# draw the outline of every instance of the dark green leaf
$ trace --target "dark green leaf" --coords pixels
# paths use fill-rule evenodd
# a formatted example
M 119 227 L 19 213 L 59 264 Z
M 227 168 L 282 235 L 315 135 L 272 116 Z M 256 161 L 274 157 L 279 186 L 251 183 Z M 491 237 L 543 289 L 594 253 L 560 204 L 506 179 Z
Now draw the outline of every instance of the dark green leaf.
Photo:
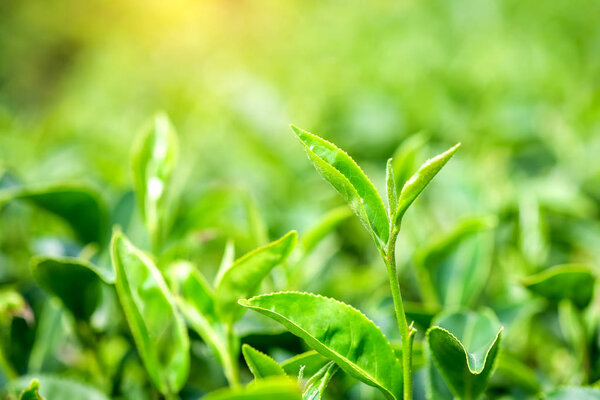
M 460 147 L 460 143 L 443 153 L 438 155 L 424 163 L 419 169 L 404 185 L 399 195 L 398 204 L 395 214 L 394 224 L 397 225 L 399 224 L 406 211 L 416 198 L 449 160 Z
M 533 292 L 548 299 L 553 302 L 558 302 L 561 300 L 570 300 L 577 308 L 582 309 L 588 305 L 592 299 L 596 277 L 588 266 L 576 264 L 566 264 L 553 267 L 534 275 L 527 277 L 523 282 L 526 287 Z
M 22 392 L 19 398 L 19 400 L 45 400 L 44 398 L 40 396 L 38 392 L 39 390 L 39 381 L 40 380 L 34 379 L 29 386 L 29 387 Z
M 402 368 L 391 346 L 377 326 L 360 312 L 348 305 L 332 299 L 307 293 L 287 292 L 258 296 L 248 300 L 240 300 L 240 304 L 267 316 L 281 323 L 292 333 L 305 340 L 307 344 L 324 356 L 334 361 L 346 372 L 365 383 L 379 388 L 391 399 L 399 399 L 402 388 Z
M 255 295 L 259 289 L 262 281 L 274 267 L 284 262 L 295 246 L 297 241 L 297 235 L 296 231 L 291 231 L 278 240 L 252 251 L 235 261 L 233 265 L 224 273 L 215 292 L 217 311 L 222 320 L 229 323 L 234 322 L 242 316 L 244 309 L 237 304 L 238 300 Z
M 61 303 L 74 315 L 76 319 L 88 321 L 101 300 L 101 288 L 102 282 L 97 268 L 85 260 L 74 258 L 35 257 L 32 261 L 31 267 L 34 278 L 42 287 L 60 299 Z
M 26 200 L 47 211 L 58 216 L 71 226 L 76 236 L 84 243 L 103 243 L 106 237 L 108 216 L 105 204 L 100 195 L 89 187 L 63 184 L 36 188 L 26 188 L 8 189 L 0 192 L 0 203 L 14 199 Z
M 138 249 L 120 232 L 114 232 L 111 246 L 112 261 L 116 272 L 116 288 L 122 307 L 143 362 L 153 382 L 163 394 L 173 394 L 179 391 L 187 378 L 189 366 L 189 341 L 185 324 L 175 308 L 175 303 L 160 272 L 151 259 Z
M 269 356 L 261 352 L 246 344 L 242 345 L 242 353 L 250 370 L 256 379 L 260 379 L 272 376 L 283 376 L 285 373 L 281 366 L 273 359 Z
M 352 158 L 333 144 L 317 136 L 292 125 L 292 128 L 305 148 L 309 157 L 322 177 L 330 183 L 342 196 L 359 218 L 363 224 L 372 235 L 377 245 L 382 248 L 387 242 L 389 235 L 389 221 L 385 207 L 379 194 L 372 183 Z
M 493 368 L 496 357 L 498 353 L 502 329 L 497 319 L 491 312 L 485 313 L 464 312 L 450 314 L 446 316 L 435 326 L 429 329 L 427 333 L 428 341 L 435 367 L 439 370 L 452 392 L 459 398 L 469 400 L 478 398 L 484 390 Z

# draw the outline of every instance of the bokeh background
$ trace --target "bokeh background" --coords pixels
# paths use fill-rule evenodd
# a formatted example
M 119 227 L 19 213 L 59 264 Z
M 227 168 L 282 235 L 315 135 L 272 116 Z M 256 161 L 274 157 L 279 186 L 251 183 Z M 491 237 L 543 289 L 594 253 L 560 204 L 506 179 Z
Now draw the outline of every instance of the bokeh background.
M 490 215 L 497 223 L 482 254 L 453 261 L 454 268 L 485 270 L 477 293 L 448 301 L 450 306 L 492 307 L 504 322 L 512 323 L 515 306 L 530 300 L 518 283 L 521 277 L 559 263 L 580 262 L 598 267 L 600 251 L 600 2 L 585 0 L 531 2 L 511 0 L 340 1 L 124 0 L 116 2 L 97 0 L 5 0 L 0 3 L 0 168 L 4 185 L 82 182 L 98 188 L 112 209 L 131 197 L 131 150 L 134 139 L 157 111 L 167 112 L 178 132 L 181 152 L 178 168 L 179 199 L 174 233 L 180 242 L 167 257 L 190 257 L 209 277 L 215 274 L 225 241 L 234 236 L 239 255 L 256 245 L 244 211 L 251 198 L 272 240 L 292 228 L 303 232 L 342 200 L 315 172 L 288 126 L 295 124 L 336 143 L 357 161 L 382 191 L 386 159 L 403 146 L 412 148 L 413 166 L 460 141 L 464 146 L 407 215 L 398 251 L 408 300 L 419 301 L 418 292 L 411 292 L 413 254 L 436 234 L 452 228 L 463 216 Z M 356 220 L 344 221 L 310 261 L 312 278 L 293 283 L 300 289 L 327 294 L 361 308 L 381 325 L 389 336 L 395 337 L 385 273 L 370 242 Z M 33 302 L 43 296 L 29 286 L 27 260 L 32 254 L 48 251 L 48 238 L 64 235 L 65 228 L 43 212 L 17 205 L 5 212 L 0 242 L 0 274 L 5 282 L 16 282 Z M 539 380 L 548 388 L 574 379 L 564 366 L 578 363 L 563 338 L 550 327 L 547 333 L 524 338 L 517 331 L 506 346 L 537 371 Z M 45 367 L 52 371 L 69 370 L 69 362 L 57 356 Z M 134 215 L 130 234 L 143 246 L 148 240 L 137 226 Z M 565 350 L 546 352 L 534 349 L 532 342 Z M 450 284 L 442 279 L 441 290 Z

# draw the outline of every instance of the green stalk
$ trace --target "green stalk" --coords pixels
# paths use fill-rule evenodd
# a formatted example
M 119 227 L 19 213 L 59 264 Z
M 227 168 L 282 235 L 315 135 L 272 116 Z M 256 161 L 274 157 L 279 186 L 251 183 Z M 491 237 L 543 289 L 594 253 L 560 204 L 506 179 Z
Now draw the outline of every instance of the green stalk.
M 226 354 L 223 355 L 223 366 L 225 374 L 230 386 L 235 388 L 241 385 L 239 373 L 239 369 L 237 359 L 239 344 L 234 332 L 232 326 L 228 324 L 226 328 L 226 339 L 227 343 L 226 348 Z
M 395 227 L 391 230 L 387 247 L 387 251 L 382 255 L 386 266 L 390 283 L 395 310 L 402 341 L 403 389 L 403 396 L 404 400 L 413 400 L 412 379 L 412 347 L 415 331 L 412 325 L 409 326 L 405 313 L 399 283 L 396 265 L 395 252 L 395 248 L 397 237 L 399 232 L 399 228 Z

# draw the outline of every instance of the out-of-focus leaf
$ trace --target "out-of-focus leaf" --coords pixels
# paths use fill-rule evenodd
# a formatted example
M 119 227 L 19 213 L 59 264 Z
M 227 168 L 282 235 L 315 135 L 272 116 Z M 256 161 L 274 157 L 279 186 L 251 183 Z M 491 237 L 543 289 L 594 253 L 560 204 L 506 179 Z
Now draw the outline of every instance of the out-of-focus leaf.
M 221 261 L 218 272 L 214 280 L 214 287 L 218 286 L 223 276 L 228 269 L 233 265 L 235 258 L 235 246 L 233 241 L 231 239 L 227 241 Z
M 320 400 L 322 397 L 326 388 L 334 374 L 336 373 L 339 368 L 333 361 L 329 361 L 325 366 L 309 379 L 303 391 L 303 400 Z
M 160 272 L 151 259 L 138 249 L 120 232 L 114 232 L 111 246 L 111 254 L 116 273 L 116 288 L 122 307 L 142 360 L 154 384 L 164 394 L 173 394 L 179 391 L 187 378 L 189 367 L 189 341 L 185 324 L 175 308 L 175 303 Z
M 537 199 L 533 196 L 529 194 L 528 189 L 525 189 L 518 204 L 519 210 L 519 244 L 521 252 L 529 264 L 535 268 L 537 268 L 545 264 L 549 253 L 549 240 L 543 212 Z
M 547 394 L 544 398 L 546 400 L 600 400 L 600 389 L 589 388 L 579 387 L 573 387 L 569 388 L 564 388 L 558 389 Z
M 108 397 L 93 387 L 68 379 L 63 378 L 50 375 L 43 375 L 38 377 L 24 376 L 12 382 L 7 386 L 8 392 L 16 396 L 24 390 L 28 388 L 32 379 L 39 381 L 39 388 L 38 390 L 39 396 L 46 400 L 108 400 Z
M 103 243 L 106 237 L 108 216 L 105 204 L 100 195 L 89 187 L 65 184 L 34 188 L 30 187 L 22 187 L 14 189 L 8 189 L 0 191 L 0 204 L 6 201 L 17 199 L 29 201 L 39 207 L 61 218 L 70 225 L 78 239 L 85 243 Z
M 285 261 L 297 243 L 297 234 L 294 230 L 276 241 L 252 251 L 235 261 L 233 265 L 224 273 L 215 291 L 217 313 L 224 322 L 232 323 L 242 316 L 244 309 L 237 304 L 238 300 L 255 295 L 259 289 L 262 281 L 273 268 Z
M 6 288 L 0 290 L 0 321 L 7 321 L 13 316 L 17 315 L 26 316 L 23 314 L 27 312 L 27 304 L 25 300 L 21 294 L 17 291 L 13 289 Z
M 553 302 L 558 302 L 561 300 L 569 300 L 579 309 L 585 308 L 590 302 L 593 294 L 596 277 L 590 268 L 586 265 L 572 264 L 565 264 L 552 267 L 537 274 L 527 277 L 523 282 L 526 287 L 533 292 L 548 299 Z
M 255 241 L 255 246 L 262 246 L 268 243 L 268 228 L 260 213 L 258 206 L 252 197 L 247 192 L 242 197 L 248 221 L 249 229 L 251 236 Z
M 31 267 L 33 276 L 39 284 L 53 295 L 59 298 L 62 304 L 74 315 L 76 319 L 88 321 L 100 302 L 102 280 L 97 268 L 85 260 L 74 258 L 65 258 L 37 257 L 32 260 Z
M 416 198 L 449 160 L 460 147 L 460 142 L 447 151 L 432 158 L 425 162 L 419 169 L 404 185 L 400 193 L 398 200 L 398 205 L 395 212 L 395 217 L 394 224 L 398 225 L 402 219 L 406 211 Z
M 247 300 L 240 300 L 240 304 L 267 316 L 281 323 L 292 333 L 305 340 L 307 344 L 324 356 L 334 361 L 347 373 L 368 384 L 380 388 L 390 400 L 400 398 L 402 387 L 402 366 L 396 357 L 393 349 L 379 328 L 359 311 L 348 305 L 332 299 L 308 293 L 285 292 L 259 296 Z
M 44 398 L 40 396 L 38 392 L 39 390 L 39 382 L 37 379 L 33 379 L 29 387 L 22 392 L 19 398 L 19 400 L 45 400 Z
M 505 352 L 501 352 L 498 357 L 497 368 L 496 372 L 494 376 L 501 375 L 506 382 L 506 386 L 515 387 L 519 387 L 531 395 L 535 395 L 541 392 L 542 388 L 538 378 L 532 369 L 517 358 L 509 355 Z
M 169 188 L 177 160 L 178 148 L 177 136 L 174 128 L 165 114 L 158 114 L 152 124 L 139 138 L 132 155 L 132 167 L 135 192 L 142 215 L 153 240 L 160 241 L 164 233 L 168 215 L 167 193 Z
M 412 174 L 418 167 L 418 158 L 419 154 L 427 142 L 427 136 L 421 132 L 413 135 L 403 141 L 394 153 L 392 165 L 396 183 L 396 191 L 399 191 L 410 178 Z
M 313 350 L 299 354 L 283 362 L 281 365 L 285 372 L 289 375 L 298 376 L 302 369 L 304 375 L 311 376 L 317 373 L 328 361 L 328 359 L 317 352 Z
M 330 233 L 342 222 L 352 215 L 352 211 L 348 207 L 345 206 L 339 207 L 329 211 L 313 226 L 305 233 L 301 237 L 299 246 L 305 254 L 309 253 Z
M 502 329 L 496 317 L 490 312 L 482 313 L 462 312 L 447 315 L 440 320 L 437 325 L 428 330 L 427 337 L 435 367 L 438 368 L 452 392 L 461 399 L 477 399 L 484 390 L 494 366 L 495 360 L 498 353 Z
M 373 237 L 377 246 L 382 247 L 387 244 L 389 233 L 389 221 L 385 207 L 379 194 L 372 183 L 352 158 L 346 153 L 331 143 L 317 136 L 292 125 L 293 130 L 305 148 L 309 158 L 323 178 L 329 182 L 342 196 Z
M 424 349 L 423 342 L 413 342 L 413 349 L 412 353 L 413 361 L 412 360 L 413 372 L 425 366 L 426 362 L 426 358 Z M 401 344 L 394 343 L 392 346 L 396 354 L 397 360 L 402 360 L 402 348 Z
M 242 388 L 228 389 L 223 389 L 209 394 L 201 399 L 203 400 L 264 400 L 268 399 L 287 400 L 301 400 L 302 398 L 300 389 L 296 383 L 288 378 L 280 377 L 271 377 L 271 378 L 255 381 L 246 387 Z
M 281 366 L 271 357 L 261 352 L 246 344 L 242 345 L 242 353 L 250 370 L 256 379 L 260 379 L 272 376 L 283 376 L 285 373 Z

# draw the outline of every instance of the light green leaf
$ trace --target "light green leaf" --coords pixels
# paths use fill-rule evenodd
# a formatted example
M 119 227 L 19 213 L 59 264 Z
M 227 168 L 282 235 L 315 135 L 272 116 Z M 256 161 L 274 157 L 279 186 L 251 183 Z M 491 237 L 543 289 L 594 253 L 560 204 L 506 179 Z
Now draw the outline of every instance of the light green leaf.
M 399 191 L 410 178 L 413 173 L 418 167 L 418 159 L 421 152 L 427 141 L 427 136 L 422 131 L 409 137 L 401 143 L 394 153 L 392 165 L 396 183 L 396 191 Z
M 35 379 L 34 378 L 29 386 L 29 387 L 22 392 L 19 398 L 19 400 L 45 400 L 44 398 L 39 395 L 39 380 Z
M 328 361 L 328 359 L 312 349 L 310 351 L 299 354 L 283 362 L 281 365 L 285 372 L 289 375 L 298 376 L 301 370 L 302 370 L 304 374 L 311 376 L 317 373 Z
M 155 243 L 161 240 L 164 232 L 168 216 L 167 195 L 177 160 L 178 148 L 177 136 L 171 123 L 165 114 L 160 114 L 155 117 L 152 125 L 141 134 L 133 150 L 132 157 L 132 164 L 134 187 L 139 207 L 147 227 Z
M 339 368 L 333 361 L 329 361 L 325 366 L 309 379 L 303 391 L 303 400 L 321 400 L 322 397 L 326 388 L 334 374 L 336 373 Z
M 291 231 L 278 240 L 252 251 L 235 261 L 233 265 L 224 273 L 215 292 L 217 312 L 224 322 L 233 323 L 243 315 L 244 309 L 237 304 L 238 300 L 255 295 L 259 289 L 262 281 L 274 267 L 284 262 L 295 246 L 297 241 L 297 235 L 296 231 Z
M 45 257 L 34 257 L 31 264 L 32 273 L 37 282 L 46 290 L 60 299 L 61 303 L 79 320 L 88 321 L 101 300 L 101 289 L 102 281 L 97 268 L 85 260 L 76 258 L 63 257 L 59 258 Z
M 263 400 L 267 399 L 288 400 L 302 400 L 300 389 L 296 383 L 290 379 L 282 377 L 272 377 L 256 381 L 243 388 L 239 388 L 223 389 L 209 394 L 201 399 L 204 400 Z
M 242 353 L 250 370 L 256 379 L 260 379 L 272 376 L 283 376 L 285 373 L 281 366 L 271 357 L 261 352 L 246 344 L 242 345 Z
M 175 303 L 160 272 L 151 259 L 138 249 L 120 232 L 114 232 L 111 246 L 112 261 L 116 271 L 116 287 L 118 296 L 141 358 L 153 382 L 161 393 L 169 395 L 179 391 L 187 378 L 189 366 L 189 341 L 185 324 L 175 308 Z
M 21 187 L 13 189 L 7 189 L 0 191 L 0 204 L 7 201 L 18 199 L 29 201 L 35 205 L 61 218 L 70 226 L 77 237 L 84 243 L 103 243 L 106 238 L 108 222 L 108 215 L 104 201 L 97 192 L 86 186 L 65 184 L 40 187 Z
M 396 180 L 394 175 L 393 164 L 393 159 L 391 158 L 387 160 L 386 171 L 386 191 L 388 202 L 388 207 L 389 213 L 393 212 L 396 208 L 397 204 L 397 197 Z
M 465 312 L 460 312 L 447 315 L 435 326 L 429 329 L 427 333 L 428 343 L 435 366 L 444 378 L 448 386 L 457 397 L 468 400 L 477 399 L 484 391 L 494 366 L 495 359 L 498 353 L 502 329 L 496 317 L 490 312 L 483 313 Z
M 331 143 L 317 136 L 292 125 L 292 128 L 305 148 L 309 158 L 323 178 L 329 182 L 342 196 L 359 218 L 363 224 L 371 234 L 379 247 L 385 246 L 389 236 L 389 221 L 385 207 L 379 194 L 372 183 L 352 158 L 346 153 Z
M 225 272 L 233 265 L 235 258 L 235 247 L 233 239 L 229 239 L 226 244 L 219 268 L 214 280 L 214 287 L 218 286 Z
M 29 397 L 30 400 L 36 400 L 40 398 L 47 400 L 108 400 L 108 397 L 93 387 L 72 380 L 49 375 L 43 375 L 38 377 L 24 376 L 14 381 L 10 382 L 7 387 L 9 394 L 17 395 L 28 388 L 31 388 L 33 384 L 32 379 L 39 381 L 38 392 L 40 397 Z
M 334 361 L 346 372 L 365 383 L 379 388 L 391 399 L 399 399 L 402 388 L 402 368 L 391 346 L 379 328 L 359 311 L 348 305 L 332 299 L 308 293 L 284 292 L 273 294 L 258 296 L 248 300 L 240 300 L 240 304 L 267 316 L 281 323 L 292 333 L 305 340 L 308 345 L 324 356 Z
M 460 142 L 447 151 L 432 158 L 425 162 L 419 169 L 404 185 L 400 193 L 396 210 L 394 224 L 398 226 L 406 211 L 416 198 L 449 160 L 460 147 Z
M 548 299 L 553 302 L 557 303 L 561 300 L 570 300 L 579 310 L 587 307 L 591 300 L 593 295 L 596 278 L 591 269 L 587 265 L 571 264 L 565 264 L 552 267 L 537 274 L 528 277 L 522 282 L 526 287 L 533 292 Z
M 314 225 L 306 232 L 301 236 L 300 243 L 300 247 L 304 254 L 308 254 L 329 234 L 342 222 L 352 215 L 352 211 L 347 206 L 343 206 L 330 210 Z
M 564 388 L 558 389 L 547 394 L 544 398 L 546 400 L 600 400 L 600 389 L 579 387 L 571 387 L 569 388 Z

